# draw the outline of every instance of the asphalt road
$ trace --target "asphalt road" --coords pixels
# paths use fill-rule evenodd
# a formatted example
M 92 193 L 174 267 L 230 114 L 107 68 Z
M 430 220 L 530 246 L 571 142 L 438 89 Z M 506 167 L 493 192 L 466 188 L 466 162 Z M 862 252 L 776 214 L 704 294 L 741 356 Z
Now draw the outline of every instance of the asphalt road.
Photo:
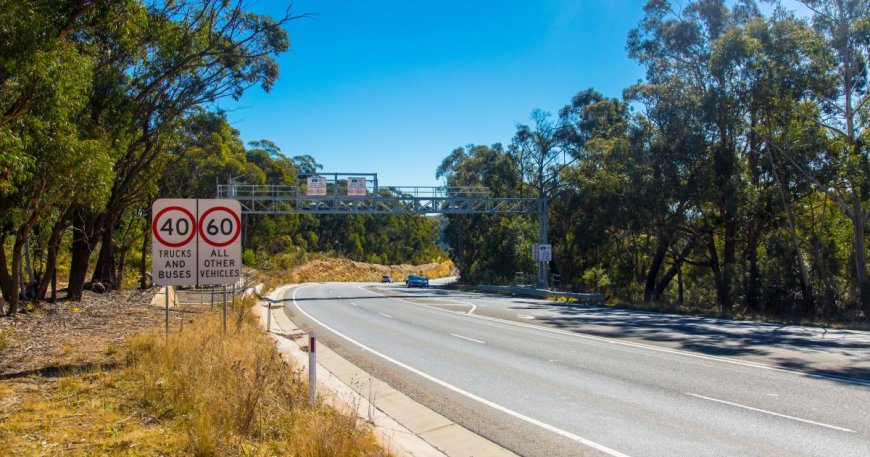
M 299 287 L 288 293 L 287 313 L 318 332 L 318 337 L 366 370 L 463 425 L 520 454 L 533 456 L 576 455 L 765 455 L 870 455 L 870 379 L 865 378 L 870 354 L 870 335 L 864 332 L 841 332 L 781 327 L 593 308 L 566 308 L 542 301 L 438 290 L 408 290 L 400 287 L 334 283 Z

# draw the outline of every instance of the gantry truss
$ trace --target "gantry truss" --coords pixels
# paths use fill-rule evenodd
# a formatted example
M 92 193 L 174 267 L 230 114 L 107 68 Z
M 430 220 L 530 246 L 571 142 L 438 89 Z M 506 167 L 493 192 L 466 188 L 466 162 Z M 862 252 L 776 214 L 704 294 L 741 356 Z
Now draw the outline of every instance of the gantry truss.
M 329 183 L 324 195 L 308 195 L 307 187 L 293 186 L 230 184 L 217 186 L 217 198 L 228 198 L 238 200 L 241 206 L 243 215 L 262 214 L 310 214 L 333 215 L 360 214 L 408 215 L 444 214 L 449 215 L 467 215 L 472 214 L 535 215 L 539 225 L 539 243 L 547 243 L 547 200 L 542 198 L 492 197 L 488 189 L 476 187 L 378 187 L 377 174 L 343 173 L 317 173 L 318 177 L 327 177 Z M 363 176 L 370 177 L 365 186 L 364 195 L 347 195 L 347 181 L 340 176 Z M 547 262 L 539 262 L 538 284 L 547 287 Z M 306 175 L 300 175 L 296 181 L 304 186 Z
M 538 214 L 546 210 L 544 199 L 528 198 L 505 198 L 491 197 L 482 193 L 471 195 L 467 192 L 452 193 L 450 188 L 414 188 L 416 193 L 406 193 L 383 189 L 380 196 L 357 196 L 337 195 L 316 196 L 298 195 L 293 186 L 218 185 L 217 198 L 231 198 L 239 201 L 244 214 L 389 214 L 397 215 L 416 214 Z

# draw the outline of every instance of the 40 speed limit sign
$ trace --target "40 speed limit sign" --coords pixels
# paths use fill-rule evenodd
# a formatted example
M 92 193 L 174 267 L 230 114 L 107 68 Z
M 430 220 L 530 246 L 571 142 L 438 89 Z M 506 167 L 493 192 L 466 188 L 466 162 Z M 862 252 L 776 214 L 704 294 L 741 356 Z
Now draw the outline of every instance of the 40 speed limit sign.
M 152 205 L 152 278 L 155 285 L 210 285 L 231 284 L 237 282 L 241 276 L 241 209 L 238 201 L 225 199 L 159 199 Z

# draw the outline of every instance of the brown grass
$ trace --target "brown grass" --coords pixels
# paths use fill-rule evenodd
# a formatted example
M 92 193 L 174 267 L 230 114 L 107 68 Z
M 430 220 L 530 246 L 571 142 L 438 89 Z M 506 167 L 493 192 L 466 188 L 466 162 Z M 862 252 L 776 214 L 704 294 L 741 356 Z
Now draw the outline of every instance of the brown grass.
M 267 290 L 283 284 L 313 282 L 379 282 L 383 275 L 390 274 L 395 282 L 403 282 L 408 275 L 414 274 L 425 275 L 431 279 L 449 276 L 458 275 L 458 270 L 450 260 L 421 265 L 384 265 L 372 264 L 337 258 L 325 258 L 309 261 L 304 264 L 288 269 L 258 270 L 258 280 L 264 282 Z
M 157 331 L 127 339 L 121 347 L 109 349 L 124 354 L 119 367 L 67 373 L 54 378 L 30 377 L 0 381 L 0 455 L 50 455 L 57 454 L 88 455 L 232 455 L 347 456 L 388 455 L 377 443 L 371 431 L 352 414 L 343 414 L 323 404 L 308 405 L 307 387 L 299 372 L 280 358 L 273 344 L 258 328 L 248 309 L 251 303 L 241 303 L 238 311 L 231 314 L 227 335 L 223 335 L 220 313 L 205 313 L 166 340 Z

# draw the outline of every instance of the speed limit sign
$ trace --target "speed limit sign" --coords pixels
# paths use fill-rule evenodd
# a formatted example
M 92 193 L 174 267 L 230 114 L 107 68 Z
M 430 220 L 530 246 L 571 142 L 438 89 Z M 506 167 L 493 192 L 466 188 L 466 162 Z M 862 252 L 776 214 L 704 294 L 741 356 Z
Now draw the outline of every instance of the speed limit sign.
M 237 281 L 241 275 L 241 223 L 240 216 L 241 210 L 239 202 L 235 200 L 217 199 L 199 199 L 198 204 L 199 215 L 198 220 L 199 244 L 198 249 L 198 284 L 203 285 L 231 284 Z
M 182 285 L 195 284 L 197 263 L 196 240 L 197 234 L 196 213 L 196 200 L 186 199 L 159 199 L 152 205 L 152 277 L 155 285 Z
M 159 199 L 152 205 L 152 277 L 155 285 L 214 285 L 235 283 L 241 276 L 241 209 L 238 201 L 226 199 Z

